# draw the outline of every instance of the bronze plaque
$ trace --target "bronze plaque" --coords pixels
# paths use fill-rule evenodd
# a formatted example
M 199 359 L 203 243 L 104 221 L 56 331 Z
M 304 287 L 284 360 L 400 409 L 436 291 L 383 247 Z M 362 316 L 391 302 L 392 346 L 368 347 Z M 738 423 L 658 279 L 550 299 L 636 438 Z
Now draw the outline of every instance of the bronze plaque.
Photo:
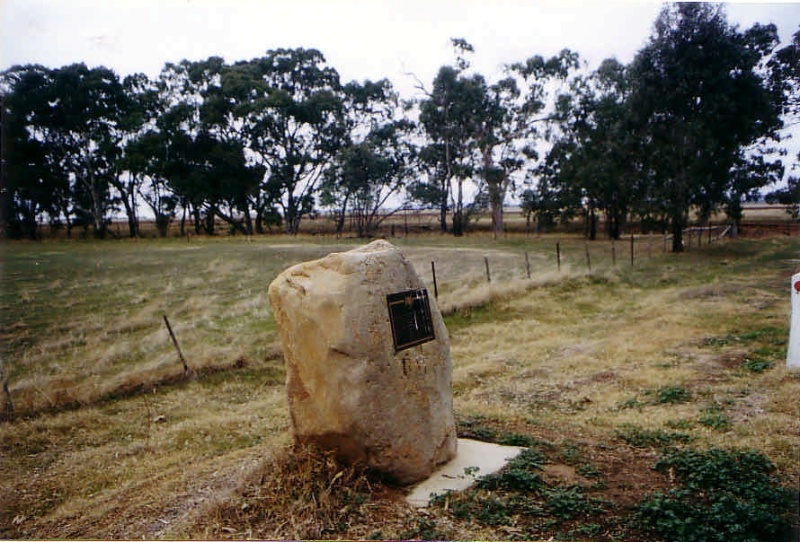
M 395 349 L 396 352 L 433 340 L 435 337 L 430 308 L 428 293 L 426 289 L 417 289 L 387 295 L 387 301 Z

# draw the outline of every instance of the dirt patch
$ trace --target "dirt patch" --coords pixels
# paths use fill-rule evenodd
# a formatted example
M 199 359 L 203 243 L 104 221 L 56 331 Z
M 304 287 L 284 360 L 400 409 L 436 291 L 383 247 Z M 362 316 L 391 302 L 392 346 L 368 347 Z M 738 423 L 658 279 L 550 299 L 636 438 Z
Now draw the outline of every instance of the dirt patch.
M 728 411 L 731 421 L 736 424 L 748 422 L 755 418 L 761 417 L 764 413 L 764 405 L 768 402 L 768 397 L 764 394 L 752 394 L 737 399 L 732 407 Z
M 560 485 L 571 486 L 575 485 L 588 488 L 594 485 L 592 481 L 578 474 L 574 466 L 563 464 L 552 464 L 544 466 L 543 471 L 545 481 L 549 484 L 554 485 Z
M 491 420 L 471 421 L 466 431 L 461 431 L 464 425 L 460 425 L 460 432 L 469 433 L 470 438 L 492 435 L 493 441 L 502 443 L 511 435 L 529 435 L 531 446 L 541 451 L 545 459 L 543 474 L 547 482 L 553 485 L 564 486 L 578 485 L 586 488 L 591 497 L 613 503 L 620 510 L 626 510 L 643 501 L 646 496 L 660 490 L 665 490 L 671 487 L 670 481 L 652 468 L 659 456 L 659 452 L 651 448 L 634 448 L 616 441 L 609 441 L 586 436 L 576 440 L 567 427 L 559 430 L 534 425 L 523 422 L 511 425 L 498 423 Z
M 718 285 L 706 285 L 685 289 L 678 293 L 678 298 L 683 301 L 712 298 L 717 297 L 723 297 L 731 293 L 737 292 L 741 287 L 734 285 Z

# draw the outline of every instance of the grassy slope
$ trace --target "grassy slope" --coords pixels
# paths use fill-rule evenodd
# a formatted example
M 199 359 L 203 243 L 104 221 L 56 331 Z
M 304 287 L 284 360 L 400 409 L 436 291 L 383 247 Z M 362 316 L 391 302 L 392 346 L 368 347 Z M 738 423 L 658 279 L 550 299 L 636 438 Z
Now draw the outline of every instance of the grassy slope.
M 3 357 L 16 410 L 31 417 L 0 425 L 0 524 L 3 535 L 29 537 L 355 537 L 510 537 L 509 526 L 457 518 L 441 508 L 422 515 L 399 503 L 400 491 L 352 476 L 354 492 L 335 493 L 336 472 L 325 465 L 301 463 L 285 454 L 290 439 L 281 360 L 276 359 L 275 332 L 266 299 L 266 285 L 285 266 L 347 247 L 334 240 L 233 240 L 9 244 L 4 247 L 1 298 Z M 459 240 L 432 236 L 397 240 L 426 281 L 433 259 L 452 340 L 455 405 L 461 435 L 500 441 L 514 438 L 538 445 L 546 456 L 548 481 L 555 486 L 582 484 L 596 497 L 611 503 L 603 517 L 590 519 L 608 532 L 625 533 L 616 518 L 645 494 L 667 482 L 649 469 L 657 454 L 653 442 L 679 443 L 686 436 L 697 447 L 716 446 L 759 449 L 778 465 L 781 476 L 797 481 L 800 378 L 784 370 L 789 276 L 797 267 L 798 240 L 730 241 L 677 256 L 663 256 L 643 238 L 637 244 L 637 264 L 631 269 L 627 244 L 617 244 L 617 267 L 612 266 L 607 243 L 592 243 L 592 273 L 586 273 L 583 242 L 564 238 L 562 273 L 555 271 L 554 238 L 513 238 L 496 244 L 478 236 Z M 160 318 L 167 313 L 191 366 L 202 371 L 196 381 L 168 384 L 181 369 Z M 277 478 L 308 485 L 317 506 L 297 507 Z M 530 537 L 574 529 L 576 525 L 546 519 L 518 527 Z M 523 251 L 529 252 L 534 279 L 525 280 Z M 485 284 L 484 255 L 490 258 L 493 283 Z M 288 497 L 265 499 L 268 488 Z M 331 482 L 314 490 L 311 477 Z M 338 511 L 322 517 L 326 502 Z

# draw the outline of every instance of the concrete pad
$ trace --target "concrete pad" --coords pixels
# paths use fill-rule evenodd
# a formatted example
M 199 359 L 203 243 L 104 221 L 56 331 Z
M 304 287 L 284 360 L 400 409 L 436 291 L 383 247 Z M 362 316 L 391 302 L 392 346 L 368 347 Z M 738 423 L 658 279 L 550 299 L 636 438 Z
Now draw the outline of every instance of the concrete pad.
M 411 492 L 406 498 L 411 505 L 418 507 L 427 507 L 431 498 L 431 494 L 440 495 L 450 491 L 458 491 L 466 489 L 474 483 L 476 478 L 497 472 L 510 460 L 517 456 L 524 448 L 513 446 L 507 446 L 467 439 L 458 439 L 457 455 L 454 459 L 440 467 L 427 479 L 414 486 Z M 475 466 L 479 469 L 471 474 L 466 474 L 465 469 L 472 471 Z

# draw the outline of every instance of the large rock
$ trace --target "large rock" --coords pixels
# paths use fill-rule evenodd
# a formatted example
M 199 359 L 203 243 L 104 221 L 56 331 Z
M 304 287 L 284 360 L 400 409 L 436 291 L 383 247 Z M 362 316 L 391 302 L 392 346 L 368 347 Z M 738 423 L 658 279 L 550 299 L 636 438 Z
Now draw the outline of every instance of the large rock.
M 375 241 L 366 246 L 291 267 L 279 275 L 269 287 L 269 296 L 277 324 L 287 368 L 287 390 L 295 440 L 300 443 L 311 443 L 336 451 L 338 458 L 346 462 L 363 462 L 400 483 L 410 483 L 424 479 L 439 465 L 455 457 L 457 443 L 452 406 L 450 346 L 448 334 L 437 305 L 430 299 L 430 311 L 435 339 L 399 351 L 395 349 L 386 295 L 425 288 L 412 266 L 394 246 L 385 241 Z

